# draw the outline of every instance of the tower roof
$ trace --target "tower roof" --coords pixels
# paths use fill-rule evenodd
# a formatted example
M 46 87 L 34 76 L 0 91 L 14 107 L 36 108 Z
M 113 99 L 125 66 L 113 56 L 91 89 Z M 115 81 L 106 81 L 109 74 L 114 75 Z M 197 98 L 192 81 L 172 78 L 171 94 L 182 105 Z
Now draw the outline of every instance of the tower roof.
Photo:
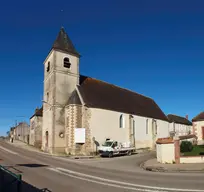
M 62 50 L 60 51 L 65 51 L 65 52 L 73 54 L 77 56 L 81 56 L 80 55 L 76 50 L 72 42 L 65 31 L 63 27 L 62 26 L 55 41 L 52 47 L 53 49 Z

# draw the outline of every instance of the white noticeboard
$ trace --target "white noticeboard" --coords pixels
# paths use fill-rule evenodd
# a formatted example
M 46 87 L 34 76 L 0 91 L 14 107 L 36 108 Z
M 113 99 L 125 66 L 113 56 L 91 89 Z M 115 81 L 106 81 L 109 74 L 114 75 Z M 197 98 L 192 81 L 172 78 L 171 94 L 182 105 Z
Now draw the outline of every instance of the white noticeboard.
M 85 143 L 85 128 L 75 128 L 75 132 L 74 136 L 75 134 L 75 140 L 74 138 L 75 143 Z

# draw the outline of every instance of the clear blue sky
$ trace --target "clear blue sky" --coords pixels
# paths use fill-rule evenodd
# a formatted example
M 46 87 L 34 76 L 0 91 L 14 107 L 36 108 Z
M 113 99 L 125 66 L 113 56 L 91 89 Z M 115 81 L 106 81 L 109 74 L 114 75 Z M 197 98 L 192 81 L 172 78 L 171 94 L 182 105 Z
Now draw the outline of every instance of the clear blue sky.
M 82 57 L 80 63 L 80 70 L 82 74 L 97 78 L 135 91 L 153 98 L 166 114 L 171 113 L 183 116 L 187 114 L 191 118 L 203 110 L 204 106 L 204 38 L 204 1 L 195 1 L 144 0 L 140 1 L 132 0 L 105 0 L 101 1 L 87 0 L 70 1 L 70 0 L 16 1 L 2 1 L 0 9 L 0 61 L 1 71 L 0 80 L 1 84 L 0 99 L 0 135 L 5 133 L 16 121 L 24 120 L 29 121 L 29 117 L 33 114 L 35 108 L 41 105 L 43 86 L 43 63 L 62 24 Z

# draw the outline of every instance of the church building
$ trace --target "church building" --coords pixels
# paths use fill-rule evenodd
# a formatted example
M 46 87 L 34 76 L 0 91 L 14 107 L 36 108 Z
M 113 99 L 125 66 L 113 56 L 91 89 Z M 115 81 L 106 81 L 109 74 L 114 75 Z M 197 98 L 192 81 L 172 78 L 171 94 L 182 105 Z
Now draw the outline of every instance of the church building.
M 86 76 L 80 75 L 80 55 L 75 48 L 72 42 L 62 27 L 47 57 L 44 62 L 44 83 L 42 129 L 42 150 L 53 153 L 82 154 L 86 155 L 94 153 L 96 148 L 96 143 L 103 144 L 106 139 L 111 139 L 122 143 L 126 143 L 137 148 L 155 148 L 155 139 L 169 136 L 169 123 L 167 117 L 154 100 L 150 98 L 137 93 L 117 86 L 97 79 Z

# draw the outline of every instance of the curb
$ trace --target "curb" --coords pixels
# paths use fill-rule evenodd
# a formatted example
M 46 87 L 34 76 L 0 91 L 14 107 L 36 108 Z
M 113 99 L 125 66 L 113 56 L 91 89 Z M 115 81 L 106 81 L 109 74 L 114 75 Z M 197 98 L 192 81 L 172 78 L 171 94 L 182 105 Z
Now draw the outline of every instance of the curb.
M 204 173 L 204 170 L 193 170 L 177 169 L 169 169 L 169 170 L 163 167 L 146 166 L 145 167 L 145 163 L 144 161 L 141 165 L 140 163 L 140 167 L 144 170 L 146 171 L 157 172 L 161 172 L 165 173 L 163 172 L 170 173 Z
M 72 156 L 69 158 L 74 159 L 93 159 L 95 157 L 93 156 Z

